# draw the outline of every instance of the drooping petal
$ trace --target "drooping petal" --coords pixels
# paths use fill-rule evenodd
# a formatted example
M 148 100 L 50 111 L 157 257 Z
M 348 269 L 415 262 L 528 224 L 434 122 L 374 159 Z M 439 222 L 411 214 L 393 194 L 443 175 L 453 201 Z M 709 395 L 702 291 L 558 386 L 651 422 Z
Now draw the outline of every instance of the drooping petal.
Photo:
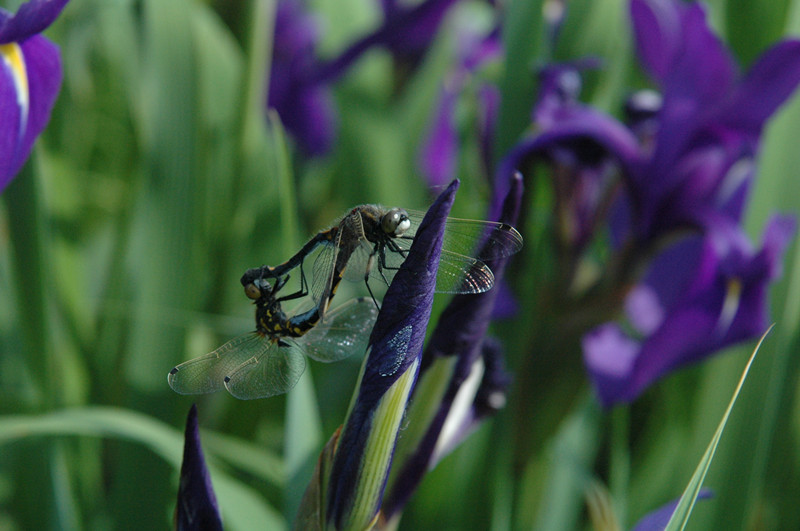
M 571 105 L 559 109 L 553 116 L 558 115 L 551 125 L 539 134 L 520 141 L 499 163 L 495 179 L 495 191 L 490 214 L 493 217 L 498 215 L 502 201 L 509 189 L 510 177 L 517 171 L 525 171 L 527 166 L 533 159 L 540 158 L 546 159 L 550 154 L 559 150 L 572 156 L 575 166 L 594 166 L 604 161 L 612 161 L 619 166 L 623 175 L 635 174 L 643 162 L 637 139 L 629 129 L 612 117 L 590 107 L 579 105 Z
M 670 0 L 633 0 L 630 7 L 637 49 L 644 65 L 666 92 L 672 92 L 680 102 L 685 96 L 689 96 L 689 102 L 697 100 L 710 101 L 716 95 L 724 94 L 732 82 L 735 72 L 733 60 L 724 45 L 711 31 L 706 23 L 704 10 L 699 4 Z
M 629 336 L 619 325 L 611 323 L 599 327 L 585 336 L 583 341 L 584 361 L 600 400 L 606 407 L 633 400 L 653 383 L 679 367 L 702 360 L 724 347 L 758 337 L 765 330 L 767 323 L 767 286 L 780 272 L 780 261 L 795 229 L 794 218 L 777 217 L 770 221 L 765 231 L 763 247 L 759 252 L 753 252 L 749 243 L 735 224 L 722 224 L 701 240 L 693 238 L 673 249 L 667 251 L 654 262 L 653 270 L 646 276 L 645 281 L 650 297 L 646 305 L 629 302 L 628 310 L 662 312 L 660 316 L 648 315 L 634 316 L 631 320 L 644 335 L 641 339 Z M 681 268 L 678 263 L 683 254 L 693 256 Z M 662 277 L 657 271 L 673 271 Z
M 440 91 L 439 99 L 433 114 L 433 120 L 427 137 L 422 143 L 420 155 L 420 167 L 430 186 L 435 189 L 456 177 L 459 153 L 459 134 L 456 123 L 456 110 L 461 94 L 465 92 L 476 71 L 501 54 L 502 46 L 497 29 L 491 30 L 488 34 L 466 25 L 456 29 L 457 48 L 456 52 L 458 57 Z M 485 175 L 489 175 L 492 162 L 491 147 L 499 104 L 500 91 L 488 83 L 478 85 L 475 102 L 479 123 L 479 143 Z
M 584 336 L 582 344 L 584 356 L 584 362 L 596 393 L 602 404 L 606 407 L 610 407 L 626 398 L 636 358 L 641 346 L 635 341 L 626 336 L 620 327 L 614 323 L 608 323 L 593 330 Z
M 303 7 L 302 3 L 296 0 L 282 0 L 277 7 L 267 106 L 276 110 L 282 122 L 304 153 L 311 156 L 318 156 L 329 152 L 334 142 L 337 127 L 333 101 L 329 85 L 316 79 L 320 66 L 315 54 L 319 35 L 317 22 Z
M 449 8 L 454 4 L 456 0 L 426 0 L 417 4 L 404 5 L 400 7 L 395 4 L 393 9 L 385 11 L 385 20 L 383 25 L 378 31 L 378 43 L 386 47 L 394 53 L 403 56 L 416 56 L 429 46 Z
M 439 102 L 428 138 L 423 143 L 420 164 L 421 169 L 427 180 L 430 187 L 435 189 L 452 180 L 456 174 L 458 151 L 458 138 L 455 123 L 455 110 L 458 94 L 454 91 L 445 89 L 441 93 Z
M 367 528 L 375 518 L 379 509 L 390 467 L 399 427 L 419 368 L 419 362 L 432 305 L 445 221 L 453 202 L 458 181 L 454 181 L 437 199 L 428 211 L 419 228 L 409 254 L 389 287 L 376 323 L 371 335 L 357 394 L 350 411 L 334 459 L 327 494 L 326 520 L 335 528 Z
M 779 43 L 767 50 L 753 65 L 736 88 L 721 112 L 721 118 L 728 127 L 749 131 L 756 135 L 759 134 L 764 123 L 791 95 L 800 83 L 800 40 L 788 40 Z
M 636 45 L 641 61 L 655 79 L 662 80 L 666 78 L 674 56 L 678 53 L 681 45 L 680 16 L 667 2 L 648 2 L 644 0 L 632 0 L 630 7 Z
M 35 35 L 29 38 L 21 45 L 13 43 L 0 45 L 0 128 L 0 192 L 19 171 L 28 158 L 34 142 L 44 129 L 50 118 L 50 114 L 61 86 L 62 74 L 60 55 L 57 47 L 42 36 Z
M 182 531 L 223 530 L 216 499 L 206 465 L 199 435 L 196 405 L 193 404 L 187 417 L 183 458 L 175 517 L 176 529 Z
M 22 42 L 30 37 L 40 33 L 53 23 L 69 0 L 30 0 L 20 6 L 15 15 L 9 16 L 4 10 L 0 9 L 0 44 L 15 42 Z

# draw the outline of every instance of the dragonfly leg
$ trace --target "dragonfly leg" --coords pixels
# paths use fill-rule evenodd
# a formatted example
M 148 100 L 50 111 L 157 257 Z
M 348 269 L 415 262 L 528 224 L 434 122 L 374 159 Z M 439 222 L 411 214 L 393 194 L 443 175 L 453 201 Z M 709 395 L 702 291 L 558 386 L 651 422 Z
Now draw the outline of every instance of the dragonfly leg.
M 369 277 L 368 274 L 366 278 L 365 276 L 365 283 L 368 291 L 377 309 L 380 311 L 381 308 L 379 303 L 377 301 L 371 289 L 369 282 Z
M 390 251 L 398 253 L 405 259 L 408 255 L 408 250 L 400 248 L 394 241 L 388 240 L 386 243 L 386 247 L 388 247 Z M 381 248 L 379 263 L 380 267 L 379 269 L 398 270 L 400 266 L 394 267 L 390 266 L 386 264 L 385 252 L 385 248 Z
M 398 268 L 394 268 L 387 266 L 385 256 L 385 248 L 381 247 L 378 252 L 378 270 L 384 283 L 388 286 L 390 282 L 386 277 L 383 272 L 384 269 L 400 269 Z
M 292 300 L 302 297 L 308 294 L 308 286 L 306 276 L 305 276 L 303 267 L 304 261 L 300 261 L 299 265 L 301 274 L 301 286 L 299 290 L 291 294 L 278 298 L 275 302 L 281 302 L 285 301 Z M 282 278 L 283 282 L 280 282 L 280 288 L 285 284 L 289 277 L 289 275 Z M 277 292 L 279 288 L 276 282 L 276 287 L 273 294 Z
M 404 249 L 400 247 L 397 243 L 391 240 L 388 240 L 387 243 L 392 251 L 400 253 L 405 259 L 408 255 L 410 249 Z M 412 240 L 413 242 L 413 237 L 407 236 L 399 236 L 398 238 L 406 240 Z
M 378 249 L 378 243 L 375 247 L 375 252 L 371 253 L 369 258 L 365 270 L 364 280 L 368 291 L 377 309 L 380 311 L 380 306 L 375 297 L 370 286 L 369 281 L 371 271 L 374 264 L 374 259 Z M 378 269 L 382 276 L 383 276 L 379 262 Z M 385 277 L 383 281 L 386 281 Z

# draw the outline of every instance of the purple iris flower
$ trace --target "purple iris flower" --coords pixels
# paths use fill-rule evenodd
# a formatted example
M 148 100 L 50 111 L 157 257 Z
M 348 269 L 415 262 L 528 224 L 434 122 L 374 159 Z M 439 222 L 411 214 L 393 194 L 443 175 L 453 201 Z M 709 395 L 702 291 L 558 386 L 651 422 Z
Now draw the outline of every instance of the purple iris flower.
M 435 189 L 456 177 L 459 151 L 459 141 L 456 114 L 457 108 L 460 97 L 470 83 L 475 73 L 486 64 L 501 55 L 502 49 L 499 32 L 496 28 L 487 35 L 465 28 L 460 31 L 458 37 L 458 60 L 442 86 L 434 115 L 434 119 L 427 137 L 423 142 L 420 155 L 420 167 L 430 186 Z M 496 87 L 488 83 L 479 83 L 477 90 L 477 106 L 479 117 L 479 130 L 481 146 L 481 156 L 486 174 L 490 174 L 491 144 L 494 138 L 494 128 L 499 107 L 500 94 Z
M 317 23 L 298 0 L 280 0 L 276 12 L 272 64 L 269 78 L 268 107 L 276 109 L 284 125 L 296 140 L 300 148 L 307 154 L 312 156 L 327 153 L 333 145 L 336 127 L 336 117 L 329 85 L 315 80 L 320 65 L 316 57 L 316 48 L 319 37 L 319 28 Z
M 35 140 L 47 125 L 52 108 L 61 86 L 62 74 L 60 55 L 57 46 L 39 34 L 55 21 L 68 0 L 32 0 L 20 6 L 16 14 L 12 15 L 0 8 L 0 191 L 2 191 L 20 170 L 28 158 Z
M 583 338 L 584 360 L 601 402 L 607 407 L 633 400 L 653 382 L 679 367 L 702 360 L 718 349 L 759 336 L 768 327 L 767 290 L 769 282 L 780 275 L 782 256 L 794 233 L 796 223 L 792 217 L 773 217 L 765 231 L 761 250 L 755 253 L 746 237 L 737 226 L 732 225 L 712 231 L 704 236 L 693 236 L 666 250 L 654 260 L 644 280 L 626 299 L 626 308 L 631 334 L 615 323 L 602 324 Z
M 574 246 L 576 252 L 587 243 L 606 213 L 613 198 L 617 180 L 613 178 L 619 169 L 619 160 L 632 160 L 639 156 L 640 147 L 634 134 L 628 127 L 602 112 L 578 100 L 582 84 L 581 71 L 599 66 L 600 62 L 592 58 L 581 61 L 548 66 L 539 72 L 540 94 L 532 113 L 536 128 L 535 134 L 522 140 L 505 155 L 498 165 L 494 185 L 494 197 L 490 213 L 499 212 L 503 199 L 508 191 L 508 179 L 514 172 L 526 168 L 533 160 L 545 160 L 552 165 L 557 219 L 563 225 L 557 237 L 563 244 Z
M 381 34 L 382 44 L 392 51 L 396 56 L 413 61 L 419 58 L 431 43 L 447 11 L 458 0 L 427 0 L 417 4 L 395 0 L 380 0 L 384 21 Z
M 675 230 L 688 227 L 703 228 L 710 217 L 723 214 L 736 220 L 740 217 L 752 173 L 741 170 L 756 156 L 761 132 L 766 121 L 794 90 L 800 80 L 800 41 L 786 40 L 767 50 L 742 78 L 736 75 L 736 67 L 725 46 L 710 32 L 701 5 L 673 0 L 632 0 L 631 10 L 637 47 L 645 67 L 663 91 L 663 104 L 658 112 L 657 132 L 649 142 L 640 143 L 636 133 L 610 116 L 589 107 L 569 101 L 554 109 L 549 103 L 544 114 L 549 118 L 540 124 L 541 134 L 521 142 L 506 158 L 499 171 L 506 175 L 532 157 L 552 154 L 558 149 L 570 151 L 577 162 L 613 160 L 619 167 L 624 184 L 628 221 L 617 229 L 636 242 L 647 244 Z
M 659 114 L 659 126 L 654 146 L 634 159 L 627 175 L 634 217 L 631 229 L 639 239 L 652 239 L 674 228 L 684 226 L 704 226 L 710 214 L 723 213 L 738 221 L 752 173 L 739 171 L 741 165 L 755 157 L 764 123 L 791 94 L 800 80 L 800 41 L 788 40 L 773 46 L 760 57 L 744 76 L 738 76 L 735 63 L 724 45 L 707 26 L 703 9 L 699 4 L 667 0 L 632 0 L 631 10 L 638 51 L 645 67 L 663 91 L 663 105 Z
M 540 131 L 519 143 L 500 163 L 496 193 L 502 193 L 503 177 L 539 158 L 549 162 L 554 176 L 557 240 L 563 255 L 576 262 L 603 225 L 609 225 L 615 255 L 610 284 L 625 290 L 656 252 L 671 244 L 653 260 L 643 281 L 625 299 L 629 327 L 607 323 L 589 333 L 583 340 L 585 363 L 604 406 L 635 399 L 646 387 L 673 369 L 699 360 L 728 345 L 758 336 L 766 328 L 766 285 L 776 278 L 783 251 L 793 232 L 793 221 L 779 217 L 766 228 L 762 251 L 755 252 L 738 226 L 754 171 L 760 136 L 765 122 L 790 95 L 800 81 L 800 41 L 786 40 L 767 50 L 743 76 L 738 76 L 730 53 L 707 26 L 701 5 L 673 0 L 631 0 L 631 11 L 637 47 L 645 67 L 661 89 L 661 94 L 639 93 L 629 101 L 630 126 L 577 101 L 575 66 L 556 67 L 542 83 L 543 93 L 533 114 Z M 624 297 L 612 295 L 613 305 Z
M 505 403 L 505 392 L 511 378 L 505 370 L 500 343 L 486 336 L 498 292 L 496 288 L 477 295 L 456 295 L 441 314 L 424 353 L 420 379 L 422 384 L 429 373 L 436 379 L 441 378 L 441 371 L 434 367 L 438 364 L 447 364 L 455 360 L 447 385 L 436 410 L 419 441 L 411 441 L 416 446 L 395 465 L 402 467 L 394 478 L 382 510 L 386 518 L 390 519 L 402 509 L 421 481 L 427 471 L 459 444 L 479 425 L 480 421 L 503 407 Z M 516 224 L 522 197 L 522 177 L 518 174 L 512 181 L 511 190 L 506 199 L 500 221 L 512 225 Z M 502 258 L 490 262 L 496 281 L 502 278 L 508 258 Z M 409 415 L 409 423 L 422 420 Z
M 409 254 L 389 287 L 371 336 L 357 394 L 342 431 L 330 471 L 326 500 L 326 520 L 335 528 L 368 528 L 378 514 L 400 426 L 419 368 L 422 349 L 431 310 L 445 223 L 459 183 L 455 180 L 437 199 L 428 211 L 419 228 Z
M 183 461 L 181 469 L 179 490 L 175 516 L 176 529 L 180 531 L 205 530 L 222 530 L 223 528 L 215 496 L 205 461 L 200 441 L 198 426 L 196 405 L 193 404 L 187 417 Z
M 300 0 L 280 0 L 277 7 L 272 62 L 269 80 L 268 107 L 277 111 L 283 123 L 302 151 L 311 156 L 325 155 L 332 147 L 336 137 L 337 119 L 331 88 L 332 84 L 346 73 L 352 64 L 367 51 L 376 47 L 386 48 L 399 57 L 418 56 L 429 45 L 445 14 L 456 0 L 427 0 L 415 5 L 401 5 L 390 0 L 381 0 L 385 19 L 378 28 L 350 45 L 340 54 L 329 60 L 322 60 L 316 55 L 319 38 L 319 26 Z

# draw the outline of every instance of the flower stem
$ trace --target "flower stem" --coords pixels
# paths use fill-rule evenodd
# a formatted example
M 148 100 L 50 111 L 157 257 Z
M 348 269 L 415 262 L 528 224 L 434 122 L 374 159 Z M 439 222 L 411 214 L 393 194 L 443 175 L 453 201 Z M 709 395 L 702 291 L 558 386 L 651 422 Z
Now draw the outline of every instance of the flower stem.
M 40 192 L 33 166 L 33 158 L 29 160 L 4 193 L 8 214 L 8 229 L 13 252 L 14 281 L 17 287 L 17 307 L 27 360 L 32 378 L 38 388 L 38 395 L 30 405 L 34 409 L 48 410 L 62 403 L 57 376 L 61 373 L 56 368 L 51 347 L 46 306 L 45 265 L 50 263 L 45 246 L 46 231 L 41 204 Z
M 629 489 L 630 475 L 629 435 L 630 423 L 630 410 L 627 404 L 614 408 L 610 415 L 611 425 L 610 473 L 609 482 L 616 516 L 621 528 L 624 529 L 627 516 L 627 498 Z

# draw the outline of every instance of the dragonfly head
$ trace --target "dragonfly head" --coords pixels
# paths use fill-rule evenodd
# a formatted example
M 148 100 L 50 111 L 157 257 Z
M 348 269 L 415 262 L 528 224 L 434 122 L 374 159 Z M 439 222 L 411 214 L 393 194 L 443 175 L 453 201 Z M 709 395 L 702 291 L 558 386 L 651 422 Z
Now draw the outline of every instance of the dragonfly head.
M 261 292 L 260 288 L 255 285 L 254 281 L 244 286 L 245 295 L 252 300 L 258 300 L 261 296 Z
M 271 285 L 267 279 L 261 278 L 255 279 L 244 285 L 244 289 L 246 296 L 252 300 L 258 301 L 260 299 L 272 296 L 280 290 L 289 278 L 289 274 L 285 276 L 277 279 L 275 285 Z
M 279 291 L 286 283 L 291 275 L 286 275 L 282 277 L 270 277 L 268 274 L 271 269 L 268 265 L 260 268 L 249 269 L 242 277 L 241 280 L 246 296 L 252 300 L 257 301 L 263 297 L 268 297 L 273 295 Z M 268 278 L 275 278 L 275 284 L 271 285 Z
M 411 224 L 407 213 L 405 210 L 398 208 L 392 208 L 381 218 L 381 225 L 384 232 L 393 237 L 398 237 L 405 233 L 410 228 Z

